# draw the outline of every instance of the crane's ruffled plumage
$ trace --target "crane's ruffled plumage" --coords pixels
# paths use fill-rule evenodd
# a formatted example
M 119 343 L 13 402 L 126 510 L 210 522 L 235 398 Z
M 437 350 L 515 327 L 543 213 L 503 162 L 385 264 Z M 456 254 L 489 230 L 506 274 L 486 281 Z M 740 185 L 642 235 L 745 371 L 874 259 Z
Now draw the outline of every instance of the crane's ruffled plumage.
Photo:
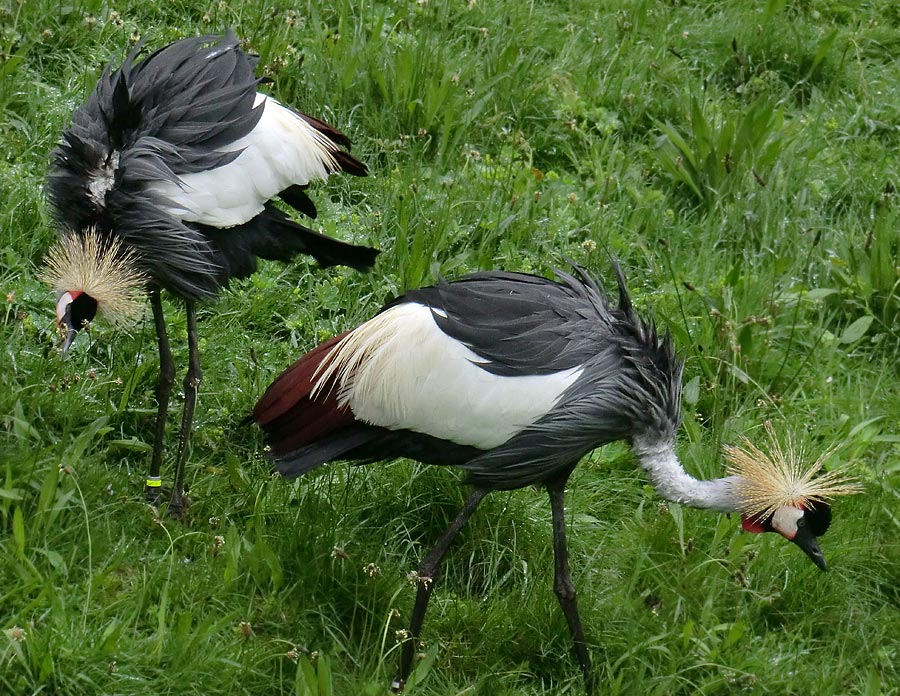
M 62 241 L 49 255 L 47 276 L 58 290 L 57 319 L 66 331 L 62 349 L 65 353 L 78 331 L 100 311 L 115 320 L 137 313 L 136 285 L 148 289 L 160 356 L 157 419 L 147 493 L 152 500 L 158 500 L 167 414 L 174 369 L 160 293 L 164 289 L 185 300 L 189 362 L 184 384 L 185 401 L 175 468 L 175 482 L 170 510 L 183 510 L 184 465 L 201 374 L 196 322 L 196 302 L 213 299 L 233 279 L 252 275 L 260 258 L 288 262 L 301 253 L 310 255 L 323 266 L 345 265 L 365 271 L 373 265 L 378 250 L 332 239 L 300 225 L 270 199 L 277 197 L 299 212 L 315 219 L 317 211 L 306 191 L 311 182 L 341 171 L 363 177 L 367 168 L 342 148 L 350 148 L 349 138 L 328 124 L 296 111 L 257 91 L 262 79 L 254 74 L 259 58 L 244 51 L 234 34 L 183 38 L 146 55 L 139 44 L 118 67 L 107 66 L 86 102 L 75 111 L 54 152 L 47 183 L 48 198 Z
M 74 114 L 55 151 L 47 185 L 52 211 L 62 232 L 78 234 L 90 228 L 136 252 L 140 268 L 158 285 L 188 300 L 210 300 L 234 277 L 244 277 L 256 270 L 256 257 L 286 262 L 299 254 L 310 254 L 323 265 L 345 264 L 362 270 L 372 265 L 378 250 L 348 244 L 319 234 L 294 221 L 269 201 L 276 196 L 313 218 L 317 210 L 305 191 L 310 182 L 340 170 L 356 175 L 366 175 L 366 167 L 343 149 L 350 141 L 337 130 L 257 92 L 260 80 L 255 74 L 258 57 L 245 53 L 232 33 L 223 36 L 191 37 L 169 44 L 140 59 L 141 47 L 135 48 L 118 68 L 107 67 L 89 98 Z
M 809 509 L 814 502 L 824 502 L 835 497 L 859 492 L 861 487 L 846 470 L 838 469 L 819 474 L 825 461 L 835 452 L 833 448 L 822 453 L 811 465 L 807 465 L 803 450 L 788 439 L 786 446 L 782 447 L 770 421 L 766 421 L 765 426 L 769 440 L 768 452 L 763 451 L 744 437 L 742 447 L 725 445 L 726 471 L 737 478 L 733 486 L 743 514 L 749 518 L 760 519 L 770 516 L 778 507 L 791 506 Z

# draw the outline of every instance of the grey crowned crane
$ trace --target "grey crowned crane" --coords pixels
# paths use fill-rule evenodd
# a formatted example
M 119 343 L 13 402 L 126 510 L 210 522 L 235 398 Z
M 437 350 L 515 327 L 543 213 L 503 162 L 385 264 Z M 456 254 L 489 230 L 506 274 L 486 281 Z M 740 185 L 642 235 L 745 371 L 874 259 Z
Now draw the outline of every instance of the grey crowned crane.
M 821 570 L 827 567 L 816 539 L 828 529 L 832 513 L 826 499 L 855 490 L 853 483 L 837 470 L 815 477 L 824 457 L 808 468 L 776 447 L 773 458 L 751 446 L 727 449 L 728 477 L 698 481 L 682 468 L 675 451 L 675 436 L 680 420 L 682 364 L 674 353 L 672 340 L 636 315 L 617 265 L 618 305 L 614 305 L 597 280 L 578 268 L 577 277 L 557 271 L 558 282 L 531 275 L 502 272 L 475 273 L 456 281 L 407 292 L 366 323 L 315 348 L 278 377 L 256 405 L 252 415 L 266 435 L 277 469 L 290 479 L 332 460 L 368 462 L 399 457 L 465 469 L 473 489 L 460 513 L 420 564 L 417 595 L 394 689 L 403 689 L 440 563 L 452 541 L 488 492 L 543 483 L 550 495 L 555 563 L 554 589 L 574 639 L 574 650 L 590 691 L 594 688 L 591 664 L 568 565 L 564 518 L 564 486 L 580 458 L 599 446 L 617 440 L 629 440 L 637 460 L 662 498 L 721 513 L 740 512 L 746 531 L 777 532 L 801 548 Z
M 297 254 L 309 254 L 323 266 L 340 264 L 363 270 L 371 268 L 378 251 L 325 237 L 294 221 L 271 201 L 276 196 L 296 210 L 315 219 L 316 208 L 306 191 L 310 183 L 339 171 L 365 177 L 366 167 L 342 148 L 349 148 L 350 139 L 328 124 L 287 107 L 257 90 L 262 79 L 254 76 L 258 58 L 244 52 L 232 33 L 183 39 L 163 47 L 136 62 L 142 49 L 136 48 L 117 69 L 107 67 L 86 103 L 76 110 L 55 151 L 48 180 L 49 200 L 62 238 L 49 252 L 45 278 L 58 290 L 57 323 L 65 332 L 64 353 L 79 330 L 99 313 L 115 323 L 135 317 L 141 310 L 140 296 L 149 293 L 160 356 L 156 429 L 146 492 L 151 499 L 158 499 L 168 405 L 175 372 L 160 296 L 162 289 L 185 301 L 190 362 L 184 382 L 185 398 L 170 511 L 177 514 L 183 507 L 184 464 L 201 374 L 195 311 L 197 302 L 213 300 L 230 279 L 245 277 L 256 271 L 258 258 L 288 262 Z

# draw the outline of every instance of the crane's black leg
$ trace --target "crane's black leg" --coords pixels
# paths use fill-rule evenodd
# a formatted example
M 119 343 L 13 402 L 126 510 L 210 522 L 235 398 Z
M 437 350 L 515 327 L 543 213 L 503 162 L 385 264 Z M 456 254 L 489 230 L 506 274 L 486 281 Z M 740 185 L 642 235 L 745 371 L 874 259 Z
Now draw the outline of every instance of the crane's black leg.
M 577 605 L 575 588 L 572 582 L 569 570 L 565 526 L 564 501 L 564 489 L 565 481 L 548 484 L 553 526 L 555 569 L 554 589 L 574 639 L 574 650 L 584 675 L 587 693 L 592 695 L 596 689 L 595 679 Z
M 164 451 L 165 430 L 169 400 L 174 380 L 174 374 L 175 370 L 166 328 L 159 288 L 150 289 L 149 296 L 153 314 L 158 346 L 160 361 L 159 379 L 157 389 L 158 410 L 155 427 L 154 442 L 150 471 L 146 482 L 145 491 L 146 498 L 153 502 L 157 502 L 161 492 L 161 468 Z
M 184 407 L 177 454 L 172 498 L 169 510 L 172 515 L 179 516 L 183 513 L 186 506 L 184 494 L 184 473 L 188 442 L 190 438 L 194 411 L 197 399 L 198 388 L 202 378 L 202 374 L 199 355 L 195 304 L 191 301 L 186 301 L 187 327 L 187 333 L 189 352 L 189 365 L 184 381 Z
M 421 562 L 418 571 L 418 589 L 410 623 L 409 636 L 402 646 L 400 669 L 390 688 L 395 693 L 402 691 L 411 668 L 414 655 L 429 600 L 432 593 L 441 562 L 453 540 L 474 512 L 480 502 L 487 493 L 486 489 L 476 488 L 470 495 L 462 509 L 432 549 Z

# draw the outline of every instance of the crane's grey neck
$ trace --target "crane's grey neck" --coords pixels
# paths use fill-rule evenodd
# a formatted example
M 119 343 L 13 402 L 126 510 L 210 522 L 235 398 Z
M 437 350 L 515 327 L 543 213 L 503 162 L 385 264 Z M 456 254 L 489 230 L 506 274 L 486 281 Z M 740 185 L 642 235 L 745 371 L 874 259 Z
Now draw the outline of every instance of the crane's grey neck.
M 739 506 L 735 485 L 741 478 L 736 476 L 707 480 L 696 479 L 686 472 L 675 454 L 673 440 L 660 440 L 647 437 L 635 437 L 632 443 L 632 448 L 641 466 L 646 472 L 657 493 L 665 499 L 692 507 L 726 513 L 739 511 Z

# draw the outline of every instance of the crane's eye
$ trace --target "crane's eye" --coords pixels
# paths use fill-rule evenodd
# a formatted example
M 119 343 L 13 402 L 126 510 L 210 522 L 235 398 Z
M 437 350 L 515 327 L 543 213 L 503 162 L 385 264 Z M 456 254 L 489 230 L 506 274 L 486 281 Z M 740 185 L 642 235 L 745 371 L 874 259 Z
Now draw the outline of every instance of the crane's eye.
M 807 524 L 805 520 L 802 516 L 797 522 L 797 526 L 798 528 L 803 527 Z

